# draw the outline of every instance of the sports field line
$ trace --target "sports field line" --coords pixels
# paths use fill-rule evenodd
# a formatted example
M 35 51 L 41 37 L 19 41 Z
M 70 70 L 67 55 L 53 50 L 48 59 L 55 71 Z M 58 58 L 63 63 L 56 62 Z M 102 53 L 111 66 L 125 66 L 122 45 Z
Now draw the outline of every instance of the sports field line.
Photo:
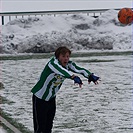
M 21 132 L 17 129 L 17 128 L 10 124 L 7 120 L 0 116 L 0 120 L 3 124 L 9 128 L 15 133 L 23 133 Z

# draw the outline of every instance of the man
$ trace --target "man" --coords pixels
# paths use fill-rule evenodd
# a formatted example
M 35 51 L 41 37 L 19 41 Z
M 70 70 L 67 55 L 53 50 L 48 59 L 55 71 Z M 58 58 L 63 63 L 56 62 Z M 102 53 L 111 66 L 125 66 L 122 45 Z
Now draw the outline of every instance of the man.
M 44 69 L 41 74 L 39 81 L 36 84 L 31 91 L 33 94 L 33 115 L 34 129 L 34 133 L 50 133 L 52 132 L 53 120 L 55 115 L 56 109 L 56 103 L 55 101 L 56 95 L 60 88 L 63 82 L 66 78 L 73 80 L 75 81 L 73 82 L 79 84 L 79 88 L 80 87 L 82 86 L 82 82 L 80 78 L 72 73 L 73 72 L 81 74 L 86 78 L 87 78 L 89 83 L 92 81 L 96 84 L 98 84 L 98 81 L 99 77 L 95 76 L 90 72 L 84 68 L 82 68 L 76 65 L 74 62 L 70 61 L 69 60 L 71 53 L 71 51 L 66 47 L 59 47 L 55 52 L 55 57 L 51 58 L 51 59 L 46 65 Z

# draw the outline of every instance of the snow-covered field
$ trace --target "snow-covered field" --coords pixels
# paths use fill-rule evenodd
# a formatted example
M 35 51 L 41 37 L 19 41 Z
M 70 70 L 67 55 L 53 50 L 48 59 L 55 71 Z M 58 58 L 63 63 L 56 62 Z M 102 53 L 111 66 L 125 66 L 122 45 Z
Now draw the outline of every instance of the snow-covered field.
M 0 133 L 7 133 L 3 128 L 3 127 L 0 126 Z
M 132 60 L 132 55 L 117 55 L 115 56 L 99 56 L 70 58 L 74 61 L 79 65 L 84 67 L 90 70 L 101 77 L 101 81 L 98 86 L 93 84 L 88 85 L 87 80 L 82 77 L 84 85 L 82 89 L 81 89 L 74 85 L 72 80 L 65 80 L 63 85 L 57 96 L 57 110 L 55 118 L 54 123 L 53 133 L 90 133 L 88 132 L 97 133 L 133 133 L 132 122 Z M 10 118 L 11 117 L 20 123 L 24 124 L 24 126 L 33 131 L 32 118 L 32 106 L 31 101 L 32 95 L 30 91 L 36 82 L 40 74 L 48 59 L 32 59 L 28 60 L 9 60 L 1 61 L 2 65 L 2 82 L 4 85 L 4 89 L 1 90 L 1 95 L 11 101 L 12 101 L 12 104 L 1 104 L 1 108 L 6 112 L 10 114 Z

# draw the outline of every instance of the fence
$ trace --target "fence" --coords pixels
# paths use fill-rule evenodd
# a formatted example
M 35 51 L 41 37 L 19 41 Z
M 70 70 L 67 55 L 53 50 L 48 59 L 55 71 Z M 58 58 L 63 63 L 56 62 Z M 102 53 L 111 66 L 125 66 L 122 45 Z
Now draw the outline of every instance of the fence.
M 3 25 L 8 22 L 14 19 L 19 17 L 24 18 L 26 16 L 39 16 L 48 15 L 52 15 L 56 16 L 58 14 L 75 14 L 84 13 L 88 15 L 93 17 L 97 17 L 103 13 L 104 12 L 110 9 L 96 9 L 94 10 L 72 10 L 56 11 L 39 11 L 23 12 L 6 12 L 0 13 L 0 18 L 2 26 Z M 113 9 L 116 10 L 121 10 L 119 9 Z M 6 23 L 5 21 L 6 19 Z

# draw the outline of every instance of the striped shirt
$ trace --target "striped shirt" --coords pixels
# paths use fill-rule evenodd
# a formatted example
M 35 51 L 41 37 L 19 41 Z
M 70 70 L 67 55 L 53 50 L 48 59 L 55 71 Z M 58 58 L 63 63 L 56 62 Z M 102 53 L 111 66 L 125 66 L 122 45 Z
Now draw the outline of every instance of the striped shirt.
M 76 65 L 74 62 L 70 61 L 68 63 L 66 67 L 67 68 L 62 67 L 62 66 L 58 60 L 54 56 L 46 65 L 44 69 L 41 74 L 41 75 L 38 81 L 32 89 L 31 92 L 37 97 L 46 101 L 48 101 L 52 98 L 56 96 L 56 94 L 59 90 L 64 80 L 67 78 L 71 79 L 71 78 L 73 74 L 72 72 L 78 73 L 83 75 L 84 77 L 88 78 L 91 73 L 87 70 Z

